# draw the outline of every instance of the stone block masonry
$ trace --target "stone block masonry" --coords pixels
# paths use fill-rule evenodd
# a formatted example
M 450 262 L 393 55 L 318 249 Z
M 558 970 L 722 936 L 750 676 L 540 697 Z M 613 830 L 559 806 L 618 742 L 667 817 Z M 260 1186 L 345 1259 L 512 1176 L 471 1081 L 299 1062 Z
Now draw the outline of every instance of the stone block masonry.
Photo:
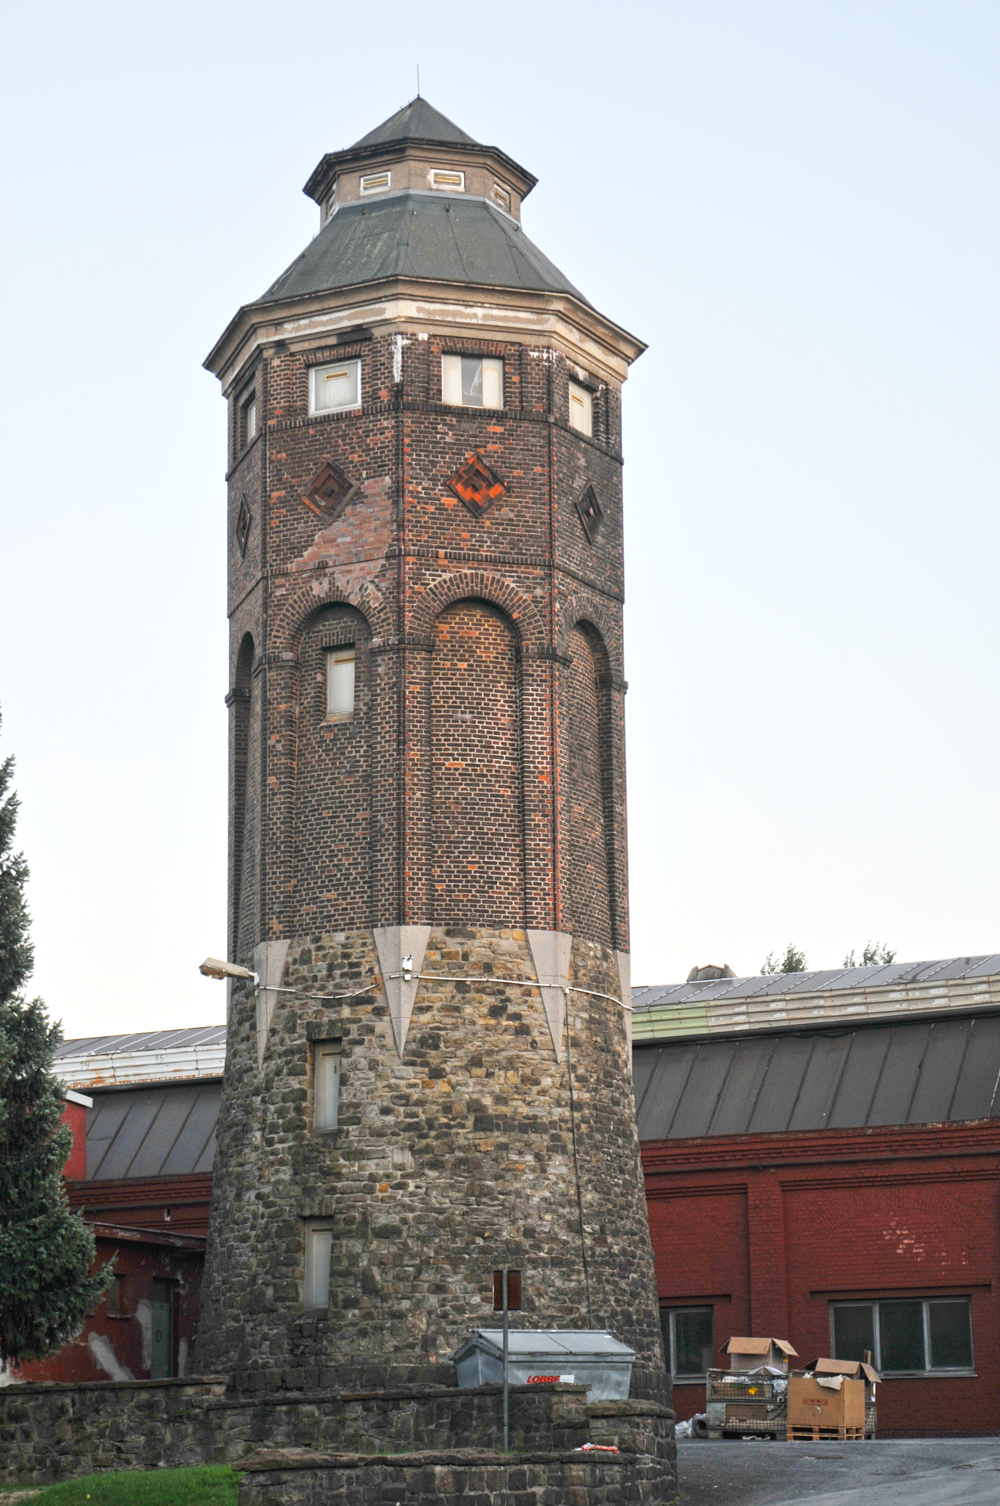
M 227 1388 L 225 1376 L 181 1381 L 18 1385 L 0 1389 L 0 1478 L 38 1484 L 100 1471 L 190 1466 L 211 1463 L 253 1464 L 255 1484 L 245 1499 L 280 1503 L 324 1498 L 321 1489 L 362 1490 L 345 1498 L 363 1502 L 365 1489 L 379 1481 L 388 1486 L 404 1471 L 404 1484 L 414 1468 L 445 1468 L 448 1459 L 474 1452 L 484 1468 L 512 1469 L 512 1456 L 494 1453 L 502 1432 L 502 1392 L 497 1386 L 468 1389 L 431 1387 L 348 1393 L 333 1391 L 239 1395 Z M 585 1386 L 512 1386 L 510 1394 L 511 1444 L 521 1466 L 557 1472 L 582 1458 L 575 1451 L 588 1442 L 619 1447 L 622 1459 L 615 1479 L 648 1482 L 648 1501 L 670 1500 L 675 1477 L 672 1413 L 648 1401 L 587 1404 Z M 323 1454 L 326 1462 L 311 1471 L 302 1468 L 304 1458 Z M 625 1495 L 606 1499 L 628 1501 L 641 1498 Z
M 249 997 L 234 1007 L 220 1148 L 230 1173 L 214 1182 L 212 1234 L 217 1254 L 203 1290 L 201 1364 L 223 1353 L 234 1358 L 241 1389 L 403 1383 L 453 1375 L 449 1357 L 476 1327 L 493 1326 L 492 1271 L 507 1261 L 524 1272 L 525 1309 L 515 1322 L 524 1327 L 608 1328 L 637 1351 L 636 1391 L 663 1396 L 658 1316 L 646 1293 L 647 1219 L 638 1179 L 623 1181 L 620 1168 L 638 1164 L 624 1012 L 605 999 L 579 992 L 569 994 L 567 1059 L 558 1062 L 540 993 L 525 932 L 456 926 L 431 928 L 403 1058 L 397 1051 L 384 995 L 371 993 L 331 1006 L 293 994 L 275 996 L 262 1072 L 257 1071 L 256 1013 Z M 284 984 L 304 994 L 360 989 L 378 970 L 371 932 L 333 934 L 289 947 Z M 313 1040 L 324 1033 L 336 1039 L 341 1055 L 339 1126 L 335 1131 L 313 1132 Z M 314 1221 L 327 1221 L 333 1230 L 329 1304 L 319 1311 L 303 1307 L 304 1231 Z M 571 982 L 613 996 L 621 987 L 614 958 L 600 945 L 573 941 Z

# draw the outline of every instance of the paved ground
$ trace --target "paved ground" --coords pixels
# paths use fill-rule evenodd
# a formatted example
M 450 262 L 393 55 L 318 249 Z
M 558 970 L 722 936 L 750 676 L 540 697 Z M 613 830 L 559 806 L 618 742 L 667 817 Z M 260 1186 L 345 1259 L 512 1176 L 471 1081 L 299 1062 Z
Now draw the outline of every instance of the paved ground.
M 864 1443 L 803 1443 L 678 1441 L 680 1506 L 1000 1506 L 1000 1438 L 946 1440 L 880 1440 Z

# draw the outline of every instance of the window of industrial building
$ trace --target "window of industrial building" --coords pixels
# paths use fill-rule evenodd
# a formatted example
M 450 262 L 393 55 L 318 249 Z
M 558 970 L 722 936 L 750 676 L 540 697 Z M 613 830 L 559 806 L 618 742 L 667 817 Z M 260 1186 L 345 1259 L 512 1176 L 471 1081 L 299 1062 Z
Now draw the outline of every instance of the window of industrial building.
M 380 173 L 365 175 L 360 178 L 360 191 L 364 194 L 388 190 L 391 186 L 391 172 L 385 171 Z
M 337 1041 L 316 1041 L 314 1049 L 314 1130 L 329 1130 L 337 1128 L 339 1112 L 341 1043 Z
M 315 1223 L 306 1225 L 304 1305 L 308 1308 L 324 1308 L 329 1306 L 332 1244 L 333 1229 L 331 1225 Z
M 326 720 L 348 720 L 353 716 L 355 700 L 355 650 L 353 644 L 326 650 Z
M 115 1272 L 113 1282 L 108 1292 L 108 1312 L 110 1316 L 121 1317 L 126 1317 L 125 1296 L 125 1274 Z
M 593 432 L 593 398 L 590 391 L 572 382 L 569 385 L 569 422 L 572 427 L 589 437 Z
M 447 404 L 496 409 L 503 407 L 503 363 L 501 359 L 470 356 L 444 355 L 442 359 L 442 401 Z
M 831 1304 L 831 1329 L 833 1356 L 840 1359 L 864 1359 L 866 1350 L 872 1354 L 874 1367 L 883 1374 L 946 1373 L 972 1370 L 973 1352 L 970 1299 L 964 1298 L 901 1299 Z
M 318 414 L 357 407 L 360 403 L 360 360 L 354 360 L 333 365 L 311 368 L 309 374 L 309 413 Z
M 689 1308 L 661 1308 L 660 1312 L 665 1352 L 670 1373 L 674 1380 L 704 1380 L 705 1372 L 714 1364 L 714 1342 L 713 1309 L 709 1307 Z
M 438 189 L 446 189 L 454 191 L 465 191 L 465 179 L 464 172 L 455 170 L 432 169 L 430 176 L 431 186 Z

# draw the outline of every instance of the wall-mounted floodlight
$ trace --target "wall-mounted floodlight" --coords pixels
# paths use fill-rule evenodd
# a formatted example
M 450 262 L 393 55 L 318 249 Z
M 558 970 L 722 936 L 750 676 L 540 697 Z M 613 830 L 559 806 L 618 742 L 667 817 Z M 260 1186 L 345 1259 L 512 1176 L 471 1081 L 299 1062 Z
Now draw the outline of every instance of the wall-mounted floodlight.
M 401 968 L 402 978 L 404 982 L 409 983 L 411 980 L 413 969 L 413 959 L 411 953 L 401 959 Z
M 209 957 L 200 966 L 199 970 L 203 975 L 217 979 L 231 978 L 249 980 L 255 984 L 259 981 L 257 974 L 242 966 L 215 958 Z

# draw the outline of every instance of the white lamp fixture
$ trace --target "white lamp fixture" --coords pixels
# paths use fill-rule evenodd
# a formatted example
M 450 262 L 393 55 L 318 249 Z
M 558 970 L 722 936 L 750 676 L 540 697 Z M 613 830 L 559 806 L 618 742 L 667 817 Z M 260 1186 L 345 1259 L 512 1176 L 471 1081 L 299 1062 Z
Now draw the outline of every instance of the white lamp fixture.
M 252 971 L 242 966 L 215 958 L 209 957 L 200 965 L 199 971 L 204 975 L 216 979 L 232 978 L 250 980 L 256 985 L 258 981 L 258 975 Z

